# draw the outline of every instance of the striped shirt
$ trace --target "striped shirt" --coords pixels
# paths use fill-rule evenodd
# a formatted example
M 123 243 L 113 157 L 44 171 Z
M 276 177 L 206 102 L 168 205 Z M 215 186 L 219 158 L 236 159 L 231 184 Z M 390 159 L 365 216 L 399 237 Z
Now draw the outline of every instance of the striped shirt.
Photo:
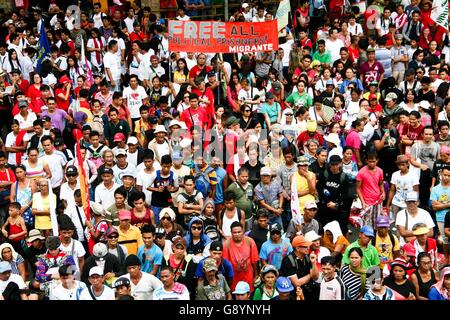
M 351 272 L 349 267 L 350 266 L 346 265 L 341 270 L 339 275 L 340 277 L 344 283 L 348 291 L 348 294 L 349 300 L 356 300 L 361 297 L 361 277 Z M 368 282 L 366 282 L 366 292 L 370 287 L 370 286 Z
M 17 256 L 16 260 L 13 260 L 9 261 L 9 263 L 11 267 L 11 273 L 14 274 L 20 275 L 20 272 L 18 266 L 23 263 L 24 263 L 24 258 L 19 254 L 17 254 Z

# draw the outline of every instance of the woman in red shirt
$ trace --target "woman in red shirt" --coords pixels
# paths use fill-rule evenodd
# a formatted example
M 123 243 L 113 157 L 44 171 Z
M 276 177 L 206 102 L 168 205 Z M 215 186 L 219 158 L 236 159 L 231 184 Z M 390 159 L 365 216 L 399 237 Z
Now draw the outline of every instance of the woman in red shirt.
M 59 81 L 59 83 L 56 87 L 55 93 L 55 97 L 57 104 L 57 108 L 61 109 L 67 112 L 70 104 L 70 96 L 72 85 L 72 81 L 66 76 L 62 76 Z
M 42 95 L 40 90 L 42 83 L 42 79 L 40 75 L 41 74 L 35 73 L 32 77 L 32 83 L 28 89 L 27 94 L 31 101 L 32 107 L 32 111 L 38 114 L 42 113 L 41 112 L 40 103 L 40 99 L 42 99 Z

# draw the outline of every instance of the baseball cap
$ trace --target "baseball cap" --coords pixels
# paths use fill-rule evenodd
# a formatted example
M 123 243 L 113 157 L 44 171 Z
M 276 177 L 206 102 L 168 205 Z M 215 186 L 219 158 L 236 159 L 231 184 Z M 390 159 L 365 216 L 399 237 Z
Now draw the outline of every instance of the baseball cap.
M 310 201 L 304 204 L 304 206 L 305 209 L 315 209 L 313 208 L 317 209 L 318 208 L 316 202 L 314 201 Z
M 377 96 L 374 94 L 370 94 L 369 97 L 369 101 L 372 100 L 377 100 Z
M 414 191 L 407 193 L 405 201 L 407 202 L 410 201 L 418 201 L 418 193 Z
M 138 139 L 134 136 L 130 136 L 127 141 L 127 144 L 134 144 L 132 145 L 138 144 Z
M 66 170 L 66 175 L 77 174 L 78 174 L 78 170 L 77 170 L 76 166 L 71 165 L 67 167 Z
M 127 153 L 125 149 L 119 148 L 115 151 L 115 156 L 118 157 L 120 155 L 127 155 Z
M 230 126 L 234 125 L 239 123 L 239 119 L 238 119 L 234 116 L 230 116 L 226 121 L 226 125 L 227 127 Z
M 280 224 L 278 223 L 273 223 L 275 224 L 270 225 L 270 232 L 271 234 L 275 232 L 279 232 L 280 232 L 280 234 L 282 229 Z
M 128 278 L 124 277 L 119 277 L 121 278 L 116 279 L 114 283 L 113 288 L 117 288 L 123 286 L 130 286 L 130 280 Z
M 131 212 L 128 210 L 120 210 L 118 214 L 119 220 L 126 220 L 131 219 Z
M 371 48 L 367 48 L 366 50 L 366 53 L 373 52 L 375 52 L 375 49 L 370 47 Z
M 205 259 L 203 263 L 203 268 L 205 272 L 213 271 L 213 270 L 217 271 L 218 269 L 216 262 L 217 261 L 213 258 L 209 257 Z
M 408 257 L 409 256 L 416 256 L 416 250 L 414 246 L 414 245 L 410 244 L 412 243 L 407 243 L 402 246 L 402 250 L 404 250 Z
M 280 83 L 276 81 L 277 82 L 273 82 L 272 84 L 272 88 L 275 90 L 273 91 L 279 91 L 281 89 L 281 85 Z
M 423 107 L 422 108 L 427 110 L 430 109 L 431 106 L 429 101 L 425 100 L 423 100 L 419 102 L 418 105 L 419 107 Z
M 52 250 L 54 250 L 58 249 L 61 244 L 61 241 L 59 237 L 57 236 L 49 236 L 46 240 L 46 245 L 47 249 Z
M 223 249 L 223 245 L 221 241 L 213 241 L 210 245 L 209 251 L 222 251 Z
M 261 274 L 263 275 L 269 272 L 273 272 L 278 276 L 279 273 L 276 267 L 272 265 L 268 264 L 267 264 L 263 266 L 261 270 Z
M 212 70 L 208 72 L 207 75 L 209 77 L 214 77 L 216 73 Z
M 244 281 L 239 281 L 236 286 L 234 292 L 233 290 L 233 294 L 245 294 L 250 292 L 250 287 L 248 283 Z
M 408 162 L 408 159 L 406 155 L 398 155 L 396 161 L 397 164 L 400 163 Z
M 116 234 L 118 237 L 119 233 L 118 231 L 115 227 L 111 227 L 108 231 L 107 229 L 106 238 L 110 238 L 112 235 Z
M 160 227 L 156 227 L 155 230 L 155 235 L 165 235 L 165 231 L 164 228 Z
M 63 138 L 59 137 L 57 138 L 56 138 L 54 142 L 54 146 L 56 147 L 64 145 L 64 141 Z
M 182 245 L 185 249 L 186 247 L 186 242 L 183 237 L 179 236 L 177 236 L 173 238 L 172 241 L 173 246 L 175 247 L 179 245 Z
M 265 96 L 267 100 L 268 99 L 273 99 L 275 97 L 273 93 L 269 91 L 270 92 L 267 92 Z
M 40 231 L 36 229 L 31 229 L 29 233 L 26 241 L 30 243 L 34 241 L 39 239 L 40 240 L 45 240 L 45 237 L 41 236 L 41 235 Z
M 369 237 L 374 237 L 374 231 L 372 227 L 368 225 L 364 225 L 366 226 L 361 227 L 360 232 Z
M 332 155 L 329 160 L 329 163 L 332 164 L 338 164 L 342 162 L 342 158 L 338 155 Z
M 123 171 L 125 172 L 121 172 L 119 175 L 119 179 L 123 179 L 121 178 L 126 177 L 128 176 L 129 177 L 136 178 L 136 173 L 132 171 Z
M 61 77 L 59 81 L 60 84 L 65 84 L 69 82 L 70 83 L 72 83 L 72 80 L 68 77 L 64 75 L 64 76 Z
M 272 174 L 272 172 L 270 168 L 268 167 L 262 167 L 260 170 L 260 174 L 261 176 L 266 175 L 267 175 L 271 176 Z
M 290 292 L 294 290 L 294 288 L 290 279 L 285 277 L 279 277 L 276 282 L 276 288 L 278 292 L 285 293 Z
M 309 163 L 308 159 L 304 156 L 300 156 L 298 159 L 298 161 L 297 166 L 308 165 L 309 165 Z
M 90 277 L 94 275 L 98 275 L 103 276 L 104 272 L 103 274 L 103 268 L 99 267 L 100 266 L 95 266 L 90 269 L 89 274 Z
M 369 84 L 369 86 L 378 86 L 378 81 L 374 80 L 375 81 L 371 81 Z
M 103 243 L 99 242 L 100 243 L 96 243 L 93 248 L 93 255 L 100 258 L 105 256 L 108 252 L 107 246 Z
M 28 107 L 28 102 L 25 100 L 19 100 L 18 105 L 19 108 L 26 107 Z
M 243 3 L 242 6 L 242 8 L 246 8 L 250 5 L 247 3 Z
M 335 86 L 333 81 L 334 80 L 330 79 L 326 81 L 326 86 Z
M 385 98 L 385 101 L 390 101 L 395 100 L 399 97 L 393 92 L 391 92 L 387 94 Z
M 63 265 L 59 267 L 58 272 L 60 276 L 64 276 L 73 275 L 76 271 L 75 266 L 71 265 Z
M 174 119 L 169 122 L 169 126 L 167 127 L 171 128 L 171 127 L 176 125 L 181 127 L 180 122 L 179 124 L 178 120 Z
M 109 174 L 114 175 L 114 170 L 113 172 L 112 168 L 109 168 L 105 167 L 101 170 L 100 174 L 102 175 L 105 174 Z
M 390 225 L 389 217 L 386 215 L 378 215 L 377 219 L 376 220 L 376 227 L 389 227 Z
M 156 55 L 151 55 L 150 60 L 154 60 L 155 59 L 159 60 L 158 56 Z
M 3 273 L 8 271 L 12 271 L 12 269 L 10 263 L 6 261 L 0 261 L 0 273 Z
M 100 216 L 104 214 L 104 210 L 103 207 L 100 203 L 95 202 L 91 202 L 90 205 L 91 211 L 96 215 Z
M 119 132 L 120 133 L 116 133 L 114 136 L 114 142 L 124 141 L 125 140 L 125 136 L 124 134 Z
M 292 246 L 293 248 L 298 247 L 308 247 L 312 244 L 309 240 L 308 242 L 303 235 L 299 235 L 295 237 L 292 242 Z

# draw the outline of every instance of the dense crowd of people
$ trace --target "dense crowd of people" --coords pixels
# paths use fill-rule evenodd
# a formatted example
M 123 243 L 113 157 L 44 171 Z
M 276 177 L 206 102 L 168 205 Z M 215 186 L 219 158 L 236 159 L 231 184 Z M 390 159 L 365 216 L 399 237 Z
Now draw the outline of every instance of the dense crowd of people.
M 431 0 L 373 1 L 292 1 L 288 25 L 279 31 L 278 51 L 230 53 L 169 52 L 168 19 L 199 20 L 209 13 L 210 0 L 166 1 L 31 1 L 13 1 L 9 12 L 0 11 L 0 117 L 1 128 L 0 175 L 0 300 L 13 300 L 233 300 L 450 300 L 449 238 L 450 234 L 450 77 L 449 31 L 431 19 Z M 261 23 L 275 19 L 278 6 L 249 1 L 230 11 L 229 21 Z M 177 7 L 176 12 L 160 12 L 159 7 Z M 43 58 L 45 37 L 49 44 L 48 56 Z M 79 13 L 69 6 L 79 5 Z

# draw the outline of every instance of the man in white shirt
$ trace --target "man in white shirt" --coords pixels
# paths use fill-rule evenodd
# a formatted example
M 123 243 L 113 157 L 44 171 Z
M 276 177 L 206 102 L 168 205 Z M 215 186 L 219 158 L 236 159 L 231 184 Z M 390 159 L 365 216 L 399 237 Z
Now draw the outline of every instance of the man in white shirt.
M 127 28 L 128 34 L 132 33 L 134 30 L 133 23 L 134 25 L 135 19 L 135 13 L 133 8 L 129 8 L 127 13 L 127 17 L 124 20 L 124 22 Z
M 65 220 L 60 222 L 59 231 L 61 239 L 61 243 L 59 247 L 60 251 L 72 256 L 75 262 L 76 269 L 74 275 L 75 279 L 80 280 L 81 271 L 84 265 L 84 256 L 86 252 L 81 242 L 72 238 L 73 235 L 76 230 L 74 223 L 70 220 Z
M 118 51 L 118 42 L 115 40 L 111 40 L 108 44 L 108 52 L 104 56 L 103 60 L 105 71 L 106 77 L 110 84 L 111 90 L 116 91 L 120 91 L 120 87 L 121 69 L 120 61 L 117 60 L 116 54 Z
M 103 268 L 97 266 L 90 269 L 89 274 L 89 281 L 91 285 L 82 291 L 80 296 L 80 300 L 115 300 L 115 291 L 109 287 L 104 284 L 104 279 L 103 274 L 104 276 Z
M 106 15 L 104 13 L 99 10 L 101 10 L 101 6 L 100 2 L 98 2 L 94 4 L 93 9 L 94 15 L 93 13 L 92 18 L 94 22 L 94 27 L 97 28 L 103 27 L 102 17 Z
M 413 226 L 418 223 L 424 223 L 430 230 L 428 235 L 431 237 L 433 234 L 433 229 L 435 225 L 429 213 L 425 210 L 418 207 L 418 194 L 416 191 L 407 193 L 406 198 L 406 208 L 398 212 L 395 224 L 397 228 L 400 242 L 400 246 L 416 238 L 413 234 Z
M 340 49 L 345 46 L 344 42 L 340 39 L 337 38 L 338 33 L 338 29 L 334 27 L 331 27 L 329 31 L 329 38 L 325 41 L 325 45 L 327 49 L 331 54 L 333 64 L 336 60 L 340 59 Z
M 63 265 L 58 269 L 58 273 L 60 277 L 60 282 L 51 292 L 49 298 L 51 300 L 79 300 L 81 295 L 82 291 L 87 288 L 86 283 L 74 279 L 74 275 L 75 271 L 73 266 L 67 265 Z
M 67 166 L 66 170 L 66 174 L 67 182 L 66 182 L 61 185 L 60 194 L 60 200 L 65 200 L 68 206 L 75 202 L 74 196 L 74 192 L 75 190 L 80 188 L 80 186 L 78 176 L 78 172 L 77 167 L 76 167 L 72 165 L 71 166 Z
M 121 186 L 119 184 L 115 183 L 114 178 L 114 173 L 113 169 L 105 167 L 100 173 L 103 182 L 98 185 L 95 189 L 95 201 L 101 204 L 105 210 L 111 206 L 115 203 L 114 194 L 115 190 Z
M 135 255 L 131 254 L 126 258 L 125 262 L 125 266 L 128 273 L 123 276 L 130 280 L 131 288 L 131 295 L 137 300 L 153 300 L 153 295 L 154 291 L 163 286 L 162 282 L 158 278 L 151 274 L 141 271 L 141 262 L 139 258 Z
M 21 276 L 16 274 L 12 274 L 12 269 L 10 263 L 6 261 L 0 261 L 0 300 L 8 300 L 11 298 L 7 296 L 5 298 L 6 292 L 11 291 L 10 289 L 14 287 L 18 287 L 20 298 L 23 300 L 28 300 L 26 293 L 22 293 L 27 287 Z
M 359 36 L 363 36 L 364 34 L 363 28 L 362 28 L 361 24 L 357 23 L 354 15 L 352 15 L 349 17 L 348 30 L 351 36 L 355 35 Z
M 385 7 L 383 13 L 384 14 L 378 18 L 376 25 L 376 29 L 379 37 L 381 37 L 385 35 L 389 32 L 389 25 L 391 24 L 395 24 L 394 20 L 391 16 L 391 11 L 389 8 Z
M 85 244 L 86 240 L 84 233 L 86 221 L 86 217 L 84 211 L 80 189 L 76 189 L 74 193 L 74 202 L 68 205 L 65 210 L 64 214 L 70 217 L 75 226 L 77 235 L 78 235 L 78 240 L 83 244 L 85 248 L 87 248 Z
M 51 181 L 51 185 L 55 194 L 59 194 L 60 188 L 64 178 L 64 167 L 66 164 L 66 160 L 61 155 L 56 153 L 55 151 L 53 139 L 49 136 L 44 136 L 41 140 L 42 146 L 44 150 L 44 154 L 41 158 L 48 166 L 51 170 L 52 174 Z
M 147 98 L 148 96 L 144 88 L 138 84 L 138 76 L 134 75 L 131 75 L 129 81 L 129 86 L 124 89 L 122 96 L 125 104 L 130 112 L 131 119 L 132 117 L 133 122 L 140 119 L 140 113 L 139 109 L 143 103 L 143 99 Z

